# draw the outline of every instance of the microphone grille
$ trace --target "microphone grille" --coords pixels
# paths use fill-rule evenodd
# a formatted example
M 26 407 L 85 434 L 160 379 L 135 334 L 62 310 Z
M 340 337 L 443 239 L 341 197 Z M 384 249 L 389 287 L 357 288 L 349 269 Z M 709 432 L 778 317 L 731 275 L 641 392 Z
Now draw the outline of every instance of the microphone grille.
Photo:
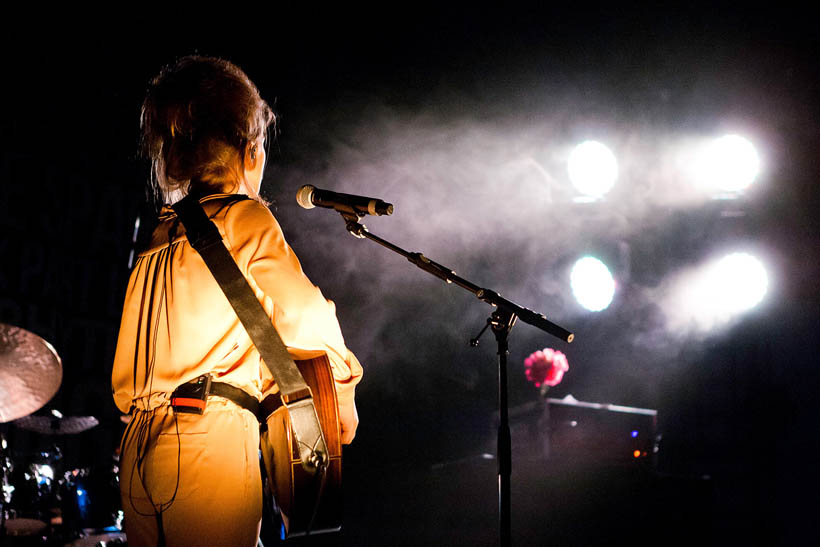
M 311 185 L 304 185 L 297 190 L 296 199 L 297 203 L 302 207 L 306 209 L 311 209 L 316 206 L 312 203 L 312 195 L 315 189 L 315 187 Z

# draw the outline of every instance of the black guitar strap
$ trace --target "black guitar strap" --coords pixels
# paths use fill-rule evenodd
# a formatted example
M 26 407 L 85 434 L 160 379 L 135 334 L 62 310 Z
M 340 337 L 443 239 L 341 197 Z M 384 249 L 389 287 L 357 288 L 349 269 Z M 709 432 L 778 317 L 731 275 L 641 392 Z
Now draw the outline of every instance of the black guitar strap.
M 287 408 L 299 449 L 301 462 L 306 471 L 313 473 L 328 464 L 328 451 L 315 408 L 311 391 L 289 354 L 276 329 L 225 245 L 216 225 L 210 220 L 196 197 L 190 194 L 172 206 L 185 228 L 189 243 L 199 254 L 223 291 L 279 387 L 282 404 Z

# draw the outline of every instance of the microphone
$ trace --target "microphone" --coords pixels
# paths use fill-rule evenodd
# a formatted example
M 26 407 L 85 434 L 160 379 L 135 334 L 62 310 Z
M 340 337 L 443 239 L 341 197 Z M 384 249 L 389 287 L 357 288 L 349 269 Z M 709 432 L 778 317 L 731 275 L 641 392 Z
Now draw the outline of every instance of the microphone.
M 332 208 L 339 212 L 360 215 L 391 215 L 393 211 L 393 205 L 378 199 L 329 191 L 316 188 L 311 185 L 304 185 L 298 191 L 296 196 L 297 204 L 306 209 L 317 207 Z

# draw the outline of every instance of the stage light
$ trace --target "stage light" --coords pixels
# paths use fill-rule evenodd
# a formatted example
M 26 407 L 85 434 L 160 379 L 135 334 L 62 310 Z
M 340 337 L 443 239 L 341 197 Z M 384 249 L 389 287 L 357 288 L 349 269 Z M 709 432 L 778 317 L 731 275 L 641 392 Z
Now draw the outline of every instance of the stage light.
M 577 261 L 572 268 L 570 275 L 571 288 L 578 303 L 586 309 L 592 311 L 601 311 L 607 308 L 613 299 L 615 288 L 615 282 L 610 271 L 605 264 L 596 258 L 589 256 L 585 256 Z
M 768 285 L 768 277 L 764 266 L 757 258 L 745 253 L 733 253 L 724 257 L 715 263 L 710 270 L 705 291 L 703 297 L 711 301 L 725 311 L 731 313 L 743 312 L 752 308 L 762 301 L 767 291 Z
M 716 334 L 735 323 L 741 315 L 762 303 L 766 297 L 770 284 L 769 273 L 763 261 L 747 252 L 738 251 L 717 256 L 697 266 L 683 270 L 669 277 L 657 295 L 658 304 L 666 318 L 666 329 L 671 333 Z
M 703 149 L 697 162 L 695 175 L 700 186 L 705 189 L 713 192 L 727 194 L 736 194 L 748 188 L 754 181 L 760 171 L 760 161 L 754 145 L 746 139 L 737 135 L 727 135 L 717 139 Z
M 669 298 L 662 305 L 670 321 L 669 327 L 678 330 L 694 327 L 704 332 L 728 325 L 738 315 L 751 309 L 763 301 L 768 289 L 768 275 L 762 261 L 749 254 L 735 251 L 689 272 L 682 274 L 675 282 Z
M 596 141 L 585 141 L 574 148 L 568 159 L 568 172 L 570 180 L 575 188 L 582 194 L 588 198 L 596 199 L 601 197 L 609 191 L 614 185 L 618 175 L 618 167 L 616 159 L 611 150 L 604 145 Z

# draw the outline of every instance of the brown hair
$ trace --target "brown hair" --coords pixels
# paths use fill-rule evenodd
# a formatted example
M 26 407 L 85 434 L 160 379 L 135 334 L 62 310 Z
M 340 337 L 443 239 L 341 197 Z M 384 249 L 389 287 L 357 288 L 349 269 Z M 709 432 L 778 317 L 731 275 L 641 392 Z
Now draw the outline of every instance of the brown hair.
M 239 181 L 244 179 L 242 163 L 246 146 L 264 136 L 268 128 L 275 120 L 273 112 L 260 95 L 257 88 L 240 68 L 226 60 L 211 57 L 187 56 L 166 67 L 151 81 L 141 112 L 141 151 L 152 162 L 151 181 L 155 193 L 167 203 L 173 194 L 182 195 L 194 192 L 235 191 Z M 226 180 L 234 181 L 233 187 L 226 189 L 223 185 Z

